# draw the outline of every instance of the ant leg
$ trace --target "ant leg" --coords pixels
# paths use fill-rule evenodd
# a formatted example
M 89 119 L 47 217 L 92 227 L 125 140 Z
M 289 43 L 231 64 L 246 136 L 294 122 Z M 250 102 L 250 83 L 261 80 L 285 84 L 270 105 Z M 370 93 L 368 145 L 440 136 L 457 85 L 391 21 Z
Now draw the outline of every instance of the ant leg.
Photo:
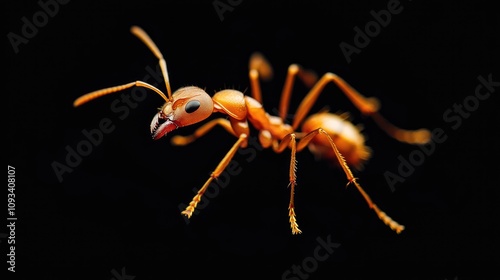
M 182 136 L 180 135 L 176 135 L 172 137 L 171 142 L 173 145 L 182 146 L 189 144 L 197 139 L 202 137 L 217 125 L 221 126 L 228 132 L 235 136 L 236 136 L 231 126 L 230 121 L 224 118 L 219 118 L 210 121 L 204 124 L 200 127 L 191 135 Z
M 317 82 L 318 78 L 316 74 L 312 71 L 303 69 L 299 64 L 293 64 L 289 66 L 284 86 L 281 94 L 281 98 L 279 108 L 279 115 L 283 121 L 287 116 L 292 90 L 296 76 L 298 76 L 306 86 L 310 88 Z
M 347 164 L 345 160 L 339 151 L 334 142 L 330 136 L 326 131 L 321 128 L 312 131 L 307 134 L 298 142 L 297 146 L 297 150 L 300 151 L 307 147 L 310 142 L 313 138 L 319 134 L 322 134 L 326 136 L 343 170 L 347 177 L 348 181 L 348 185 L 352 184 L 356 187 L 363 197 L 368 204 L 369 208 L 373 209 L 379 218 L 381 220 L 393 230 L 398 234 L 402 232 L 405 227 L 401 225 L 388 216 L 385 212 L 381 211 L 359 184 Z
M 249 75 L 252 92 L 252 97 L 262 104 L 262 97 L 261 90 L 259 82 L 259 76 L 264 80 L 268 80 L 272 79 L 273 74 L 273 70 L 270 64 L 262 54 L 258 52 L 256 52 L 251 55 L 249 62 Z
M 411 144 L 422 144 L 427 143 L 430 139 L 430 133 L 427 129 L 407 130 L 399 128 L 390 123 L 381 116 L 378 112 L 380 105 L 376 98 L 367 98 L 362 95 L 338 75 L 331 73 L 326 73 L 323 76 L 310 91 L 299 105 L 292 126 L 295 131 L 310 110 L 325 86 L 330 82 L 334 82 L 356 107 L 365 115 L 372 117 L 379 127 L 390 136 L 399 141 Z
M 280 104 L 279 115 L 283 120 L 285 120 L 288 109 L 291 93 L 296 75 L 300 78 L 307 87 L 312 87 L 318 79 L 317 75 L 312 71 L 303 69 L 299 64 L 293 64 L 288 67 L 287 77 L 282 91 Z M 261 103 L 262 103 L 262 96 L 259 82 L 259 78 L 266 80 L 272 79 L 273 71 L 271 65 L 261 53 L 255 52 L 250 58 L 249 67 L 250 71 L 249 74 L 252 91 L 252 97 Z
M 298 228 L 298 226 L 295 211 L 294 200 L 294 196 L 297 177 L 296 172 L 297 167 L 296 166 L 296 137 L 295 132 L 287 135 L 283 138 L 279 144 L 278 144 L 277 140 L 273 142 L 273 150 L 278 153 L 280 153 L 288 147 L 290 147 L 291 151 L 291 156 L 289 174 L 290 198 L 288 209 L 289 211 L 289 220 L 291 229 L 293 234 L 299 234 L 303 232 Z
M 236 142 L 224 157 L 215 169 L 211 174 L 209 178 L 199 191 L 197 193 L 189 204 L 184 211 L 180 212 L 189 218 L 191 217 L 197 205 L 201 200 L 201 198 L 212 181 L 217 178 L 222 173 L 236 153 L 239 148 L 245 143 L 247 142 L 247 134 L 241 134 Z
M 390 136 L 399 141 L 404 143 L 415 144 L 424 144 L 430 142 L 430 133 L 427 129 L 409 130 L 399 128 L 394 125 L 384 118 L 380 113 L 376 112 L 371 115 L 372 118 L 378 126 Z

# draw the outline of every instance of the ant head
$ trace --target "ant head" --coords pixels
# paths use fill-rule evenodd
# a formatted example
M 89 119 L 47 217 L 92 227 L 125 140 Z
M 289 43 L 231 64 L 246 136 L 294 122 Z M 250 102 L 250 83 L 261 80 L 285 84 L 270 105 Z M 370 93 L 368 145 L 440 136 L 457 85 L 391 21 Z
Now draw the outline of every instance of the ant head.
M 204 120 L 212 114 L 214 107 L 212 99 L 205 91 L 200 88 L 193 86 L 187 86 L 179 89 L 173 93 L 171 101 L 167 101 L 160 109 L 153 119 L 150 127 L 153 139 L 156 140 L 164 136 L 171 131 L 177 128 L 193 124 Z

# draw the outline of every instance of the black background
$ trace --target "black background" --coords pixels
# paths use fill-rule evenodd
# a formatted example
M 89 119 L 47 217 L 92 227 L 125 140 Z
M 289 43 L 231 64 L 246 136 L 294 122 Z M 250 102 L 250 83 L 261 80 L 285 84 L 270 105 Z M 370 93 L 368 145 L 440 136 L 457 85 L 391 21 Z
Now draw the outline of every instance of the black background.
M 388 1 L 369 3 L 353 1 L 233 1 L 234 9 L 224 12 L 221 19 L 211 1 L 154 1 L 114 2 L 69 1 L 16 52 L 5 35 L 7 119 L 7 164 L 16 167 L 16 275 L 31 275 L 30 279 L 119 279 L 121 272 L 139 279 L 249 278 L 280 279 L 287 270 L 311 260 L 318 245 L 317 237 L 341 245 L 308 274 L 309 279 L 367 279 L 375 276 L 393 279 L 478 279 L 484 271 L 493 271 L 498 261 L 498 146 L 498 88 L 453 130 L 454 121 L 444 120 L 443 113 L 473 96 L 480 75 L 498 81 L 498 28 L 492 8 L 475 2 L 440 1 L 432 4 L 421 1 L 401 1 L 402 10 L 348 63 L 339 46 L 342 41 L 353 45 L 356 25 L 362 29 L 374 18 L 369 12 L 386 9 Z M 397 173 L 401 155 L 405 158 L 418 147 L 401 144 L 385 135 L 371 120 L 362 116 L 334 85 L 328 85 L 313 110 L 327 106 L 333 111 L 349 111 L 354 123 L 362 123 L 373 156 L 362 172 L 354 172 L 361 184 L 381 208 L 407 228 L 400 236 L 381 223 L 354 188 L 345 188 L 345 175 L 305 151 L 298 154 L 298 188 L 296 194 L 296 210 L 303 235 L 291 235 L 287 218 L 289 153 L 276 154 L 270 150 L 257 151 L 254 160 L 239 153 L 235 158 L 242 171 L 186 224 L 178 205 L 187 203 L 236 140 L 219 127 L 189 146 L 179 147 L 170 145 L 171 134 L 157 142 L 150 139 L 149 124 L 163 100 L 151 93 L 122 119 L 110 106 L 122 93 L 106 97 L 73 109 L 72 100 L 92 90 L 144 79 L 147 67 L 156 68 L 156 57 L 129 31 L 131 24 L 143 27 L 158 45 L 167 61 L 172 89 L 195 84 L 211 94 L 226 87 L 248 92 L 248 56 L 254 51 L 265 53 L 275 69 L 274 80 L 262 84 L 265 110 L 275 115 L 288 64 L 298 63 L 321 74 L 334 71 L 366 96 L 374 96 L 382 100 L 381 114 L 403 128 L 443 129 L 447 137 L 404 182 L 397 183 L 392 192 L 383 173 Z M 115 128 L 59 182 L 52 167 L 55 161 L 66 165 L 67 146 L 73 148 L 86 139 L 82 131 L 96 129 L 103 118 L 110 118 Z M 22 35 L 23 17 L 30 19 L 42 8 L 35 2 L 16 1 L 5 9 L 7 31 Z M 290 114 L 308 91 L 299 81 L 295 86 Z M 174 131 L 182 136 L 191 133 L 198 125 Z M 2 239 L 2 260 L 7 253 L 6 239 Z M 301 279 L 297 274 L 287 279 Z

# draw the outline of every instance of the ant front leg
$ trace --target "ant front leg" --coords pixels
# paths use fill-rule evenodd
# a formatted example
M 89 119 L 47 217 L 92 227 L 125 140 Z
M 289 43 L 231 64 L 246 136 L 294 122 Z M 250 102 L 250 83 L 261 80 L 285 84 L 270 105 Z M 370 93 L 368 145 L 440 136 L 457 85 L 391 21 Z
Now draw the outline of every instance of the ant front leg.
M 171 141 L 172 145 L 183 146 L 191 143 L 197 139 L 202 137 L 217 125 L 222 126 L 226 131 L 235 136 L 236 136 L 231 126 L 230 121 L 224 118 L 220 118 L 209 121 L 200 127 L 191 135 L 184 136 L 176 135 L 172 137 Z
M 402 232 L 405 227 L 401 225 L 388 216 L 385 212 L 381 211 L 378 207 L 372 200 L 370 197 L 359 184 L 353 174 L 351 170 L 347 164 L 344 158 L 339 151 L 333 140 L 327 132 L 323 128 L 319 128 L 310 132 L 303 137 L 299 142 L 296 149 L 298 151 L 302 150 L 309 145 L 312 139 L 320 134 L 324 135 L 328 140 L 335 155 L 340 165 L 347 177 L 348 181 L 348 185 L 353 184 L 358 190 L 360 192 L 367 203 L 370 209 L 372 209 L 382 221 L 398 234 Z
M 239 148 L 246 145 L 247 141 L 247 134 L 241 134 L 236 142 L 221 161 L 214 170 L 211 174 L 209 178 L 202 187 L 197 193 L 189 204 L 184 211 L 180 212 L 189 218 L 191 217 L 197 205 L 201 200 L 201 198 L 210 184 L 213 180 L 218 178 L 218 177 L 224 170 L 230 162 L 236 153 Z
M 216 119 L 207 123 L 201 127 L 191 136 L 173 138 L 173 143 L 181 145 L 189 143 L 205 134 L 216 125 L 221 125 L 225 130 L 238 137 L 238 139 L 210 176 L 210 177 L 195 196 L 187 208 L 181 213 L 190 218 L 201 198 L 211 182 L 221 174 L 230 162 L 239 148 L 245 148 L 248 144 L 248 136 L 250 131 L 246 117 L 247 115 L 247 109 L 243 93 L 233 90 L 223 90 L 216 93 L 213 98 L 214 106 L 214 112 L 221 112 L 226 114 L 229 116 L 229 120 L 221 119 L 223 118 Z

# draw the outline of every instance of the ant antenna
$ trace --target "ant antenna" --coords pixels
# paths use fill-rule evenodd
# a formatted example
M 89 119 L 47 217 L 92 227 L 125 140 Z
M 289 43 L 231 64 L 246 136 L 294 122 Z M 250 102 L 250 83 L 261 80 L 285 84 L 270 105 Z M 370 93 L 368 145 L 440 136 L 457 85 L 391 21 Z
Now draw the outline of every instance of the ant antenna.
M 166 62 L 162 54 L 156 45 L 146 32 L 141 28 L 137 26 L 132 26 L 130 30 L 131 32 L 147 45 L 147 46 L 154 54 L 159 60 L 160 68 L 161 68 L 164 79 L 166 86 L 169 101 L 172 101 L 172 94 L 169 79 Z

